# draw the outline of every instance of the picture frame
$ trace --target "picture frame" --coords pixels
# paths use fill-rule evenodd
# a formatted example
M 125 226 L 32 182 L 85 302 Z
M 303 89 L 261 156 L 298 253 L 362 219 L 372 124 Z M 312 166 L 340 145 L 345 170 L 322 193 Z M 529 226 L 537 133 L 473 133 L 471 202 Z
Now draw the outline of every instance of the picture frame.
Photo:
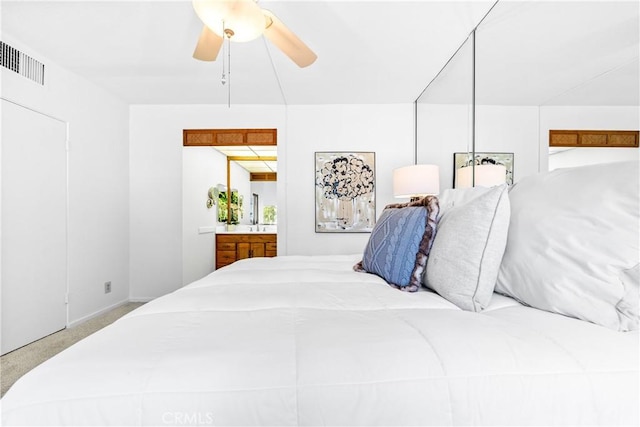
M 315 152 L 315 233 L 370 233 L 373 229 L 376 220 L 375 197 L 375 152 Z
M 512 185 L 514 181 L 514 153 L 510 152 L 475 152 L 475 165 L 492 164 L 504 165 L 506 169 L 506 182 L 508 185 Z M 472 161 L 471 159 L 472 153 L 466 152 L 454 152 L 453 179 L 453 188 L 457 188 L 456 175 L 457 177 L 457 170 L 463 167 L 472 165 Z

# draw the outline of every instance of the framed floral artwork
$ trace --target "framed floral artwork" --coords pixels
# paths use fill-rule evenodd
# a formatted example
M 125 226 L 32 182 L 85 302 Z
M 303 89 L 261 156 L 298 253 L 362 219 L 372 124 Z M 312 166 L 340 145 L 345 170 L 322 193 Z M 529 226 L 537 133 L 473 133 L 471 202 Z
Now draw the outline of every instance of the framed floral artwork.
M 346 233 L 371 232 L 375 224 L 376 215 L 375 206 L 375 152 L 315 152 L 315 231 L 319 233 Z

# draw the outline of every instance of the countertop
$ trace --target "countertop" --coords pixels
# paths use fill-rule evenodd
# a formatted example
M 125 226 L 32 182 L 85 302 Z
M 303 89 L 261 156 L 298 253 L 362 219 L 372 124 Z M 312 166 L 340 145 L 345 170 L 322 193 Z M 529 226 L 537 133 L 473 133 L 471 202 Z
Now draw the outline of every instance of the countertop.
M 216 231 L 216 234 L 277 234 L 277 231 L 273 230 L 262 231 L 262 230 L 258 231 L 236 230 L 231 231 L 227 231 L 221 230 L 223 231 Z
M 216 228 L 216 234 L 277 234 L 277 230 L 275 226 L 260 226 L 257 232 L 255 226 L 242 226 L 237 226 L 232 230 L 226 230 L 224 226 Z

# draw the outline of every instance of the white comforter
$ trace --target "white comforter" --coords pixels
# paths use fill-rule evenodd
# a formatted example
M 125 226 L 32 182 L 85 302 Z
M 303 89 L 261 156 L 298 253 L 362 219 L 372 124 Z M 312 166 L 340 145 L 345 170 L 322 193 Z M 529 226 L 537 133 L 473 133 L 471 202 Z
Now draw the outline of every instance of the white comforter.
M 46 362 L 18 381 L 2 400 L 3 424 L 110 425 L 463 425 L 638 424 L 638 333 L 619 333 L 589 323 L 521 306 L 510 299 L 495 294 L 490 308 L 480 314 L 462 311 L 432 292 L 409 294 L 393 289 L 375 276 L 350 270 L 360 256 L 303 257 L 293 256 L 245 260 L 226 267 L 165 297 L 154 300 Z

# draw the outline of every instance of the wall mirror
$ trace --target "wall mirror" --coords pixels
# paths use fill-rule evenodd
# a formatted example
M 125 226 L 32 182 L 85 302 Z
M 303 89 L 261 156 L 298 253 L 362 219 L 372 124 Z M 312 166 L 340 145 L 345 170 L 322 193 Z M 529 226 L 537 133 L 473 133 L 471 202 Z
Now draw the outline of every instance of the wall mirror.
M 440 72 L 429 84 L 416 101 L 415 105 L 416 121 L 416 154 L 415 163 L 420 164 L 440 164 L 440 190 L 452 187 L 453 183 L 453 153 L 457 151 L 470 152 L 473 133 L 473 98 L 474 94 L 473 53 L 473 34 L 471 34 L 454 54 Z
M 522 176 L 563 166 L 577 166 L 591 161 L 554 162 L 554 156 L 562 150 L 549 151 L 549 129 L 638 129 L 639 76 L 638 69 L 639 6 L 637 2 L 614 1 L 534 2 L 511 2 L 499 1 L 476 29 L 476 150 L 481 151 L 515 151 L 516 174 Z M 637 156 L 637 149 L 612 149 L 583 148 L 567 150 L 557 157 L 569 157 L 584 149 L 593 160 L 609 161 Z
M 562 166 L 574 166 L 595 161 L 610 161 L 622 158 L 638 158 L 638 149 L 601 149 L 616 153 L 613 158 L 594 148 L 549 151 L 549 129 L 603 129 L 636 130 L 639 126 L 639 3 L 626 1 L 514 2 L 501 0 L 497 2 L 452 58 L 416 101 L 416 148 L 418 163 L 435 163 L 441 165 L 441 184 L 449 182 L 453 167 L 446 157 L 457 151 L 472 151 L 464 146 L 471 146 L 475 152 L 487 152 L 513 156 L 513 180 L 555 167 L 555 159 L 572 156 L 579 158 L 563 162 Z M 438 113 L 434 100 L 448 99 L 451 105 L 463 106 L 460 95 L 461 88 L 470 88 L 472 95 L 471 117 L 455 114 Z M 470 63 L 471 75 L 458 72 L 460 63 Z M 576 155 L 581 150 L 588 150 L 589 154 Z M 447 79 L 440 76 L 458 76 Z
M 225 215 L 219 216 L 219 221 L 229 224 L 262 225 L 276 225 L 277 197 L 277 146 L 219 146 L 213 148 L 227 157 L 227 184 L 224 188 L 232 188 L 232 198 L 230 204 L 226 203 L 224 205 L 229 213 Z M 221 193 L 221 197 L 226 197 L 226 193 Z M 222 202 L 218 209 L 223 209 Z

